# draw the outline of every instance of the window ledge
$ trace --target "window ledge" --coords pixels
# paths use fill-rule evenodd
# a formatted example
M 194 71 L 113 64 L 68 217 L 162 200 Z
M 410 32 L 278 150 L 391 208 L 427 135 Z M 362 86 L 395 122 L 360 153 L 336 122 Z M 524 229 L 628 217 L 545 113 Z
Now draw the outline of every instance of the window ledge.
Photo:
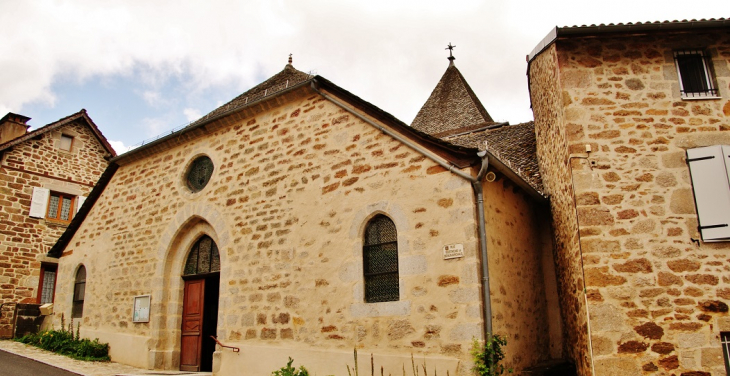
M 722 99 L 722 97 L 718 96 L 705 96 L 687 97 L 684 96 L 680 99 L 685 100 L 693 101 L 696 100 L 713 100 Z
M 71 223 L 57 220 L 47 219 L 47 218 L 44 220 L 46 225 L 56 227 L 62 227 L 66 228 Z
M 370 317 L 393 316 L 405 316 L 410 315 L 411 307 L 411 301 L 394 301 L 392 302 L 366 303 L 358 303 L 350 305 L 350 312 L 353 317 Z

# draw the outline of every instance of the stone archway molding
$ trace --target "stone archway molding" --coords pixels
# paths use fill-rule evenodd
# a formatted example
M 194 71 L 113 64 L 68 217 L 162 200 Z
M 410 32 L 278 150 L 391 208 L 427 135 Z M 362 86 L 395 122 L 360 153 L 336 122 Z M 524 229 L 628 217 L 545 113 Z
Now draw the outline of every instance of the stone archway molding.
M 212 205 L 198 202 L 191 202 L 181 207 L 157 240 L 156 259 L 159 260 L 152 283 L 152 294 L 150 326 L 149 367 L 156 369 L 177 369 L 179 365 L 180 340 L 179 335 L 182 310 L 182 292 L 184 286 L 181 277 L 186 257 L 194 242 L 202 235 L 209 235 L 218 246 L 221 268 L 221 280 L 226 280 L 230 267 L 227 259 L 231 238 L 228 225 L 223 216 Z M 223 298 L 218 302 L 221 308 L 225 306 L 225 302 Z

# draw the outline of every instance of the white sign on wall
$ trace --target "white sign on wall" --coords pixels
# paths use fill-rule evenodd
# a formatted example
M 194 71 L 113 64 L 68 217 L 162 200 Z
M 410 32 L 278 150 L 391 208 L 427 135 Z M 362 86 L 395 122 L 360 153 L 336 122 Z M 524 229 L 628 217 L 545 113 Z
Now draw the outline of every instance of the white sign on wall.
M 464 257 L 464 251 L 463 244 L 450 244 L 452 245 L 447 245 L 443 247 L 443 254 L 444 260 Z
M 149 322 L 150 306 L 150 295 L 143 295 L 134 297 L 133 322 Z

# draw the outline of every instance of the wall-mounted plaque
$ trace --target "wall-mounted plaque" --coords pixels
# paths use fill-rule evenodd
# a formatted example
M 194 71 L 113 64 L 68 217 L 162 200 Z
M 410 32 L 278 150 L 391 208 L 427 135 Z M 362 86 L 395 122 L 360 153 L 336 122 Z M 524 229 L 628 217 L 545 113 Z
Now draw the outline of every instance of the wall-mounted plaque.
M 150 295 L 144 295 L 140 296 L 134 296 L 133 318 L 133 322 L 149 322 L 150 308 Z
M 443 256 L 444 260 L 464 257 L 464 251 L 463 244 L 450 244 L 452 245 L 447 245 L 443 247 Z

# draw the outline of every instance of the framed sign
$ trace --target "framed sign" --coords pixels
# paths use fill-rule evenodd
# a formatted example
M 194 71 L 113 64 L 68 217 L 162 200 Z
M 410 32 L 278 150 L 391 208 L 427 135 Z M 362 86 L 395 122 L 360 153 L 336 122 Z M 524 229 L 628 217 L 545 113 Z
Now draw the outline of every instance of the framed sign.
M 149 322 L 150 306 L 150 295 L 143 295 L 134 297 L 133 316 L 133 322 Z
M 450 244 L 452 245 L 447 245 L 443 247 L 443 256 L 444 260 L 464 257 L 464 251 L 463 244 Z

